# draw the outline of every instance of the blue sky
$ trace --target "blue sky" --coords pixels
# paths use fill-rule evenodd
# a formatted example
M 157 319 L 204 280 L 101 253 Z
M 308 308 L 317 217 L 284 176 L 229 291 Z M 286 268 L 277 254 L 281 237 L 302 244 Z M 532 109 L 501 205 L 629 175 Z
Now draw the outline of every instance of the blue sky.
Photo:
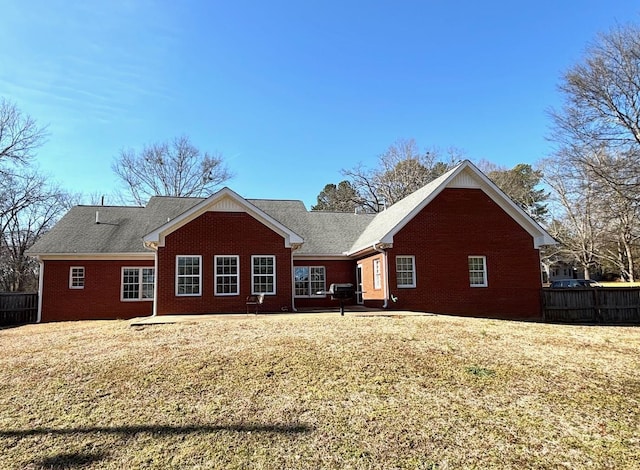
M 549 154 L 547 109 L 561 105 L 557 87 L 564 71 L 580 60 L 588 43 L 617 23 L 638 22 L 640 6 L 636 1 L 457 1 L 272 1 L 48 0 L 0 1 L 0 94 L 49 128 L 50 137 L 37 155 L 39 167 L 69 191 L 99 194 L 113 193 L 118 183 L 110 167 L 121 148 L 133 148 L 187 134 L 199 149 L 221 153 L 236 176 L 226 184 L 245 198 L 301 199 L 310 207 L 325 184 L 342 180 L 340 170 L 362 163 L 371 167 L 390 144 L 401 138 L 415 138 L 420 148 L 459 148 L 472 160 L 484 159 L 509 167 L 521 162 L 532 163 Z

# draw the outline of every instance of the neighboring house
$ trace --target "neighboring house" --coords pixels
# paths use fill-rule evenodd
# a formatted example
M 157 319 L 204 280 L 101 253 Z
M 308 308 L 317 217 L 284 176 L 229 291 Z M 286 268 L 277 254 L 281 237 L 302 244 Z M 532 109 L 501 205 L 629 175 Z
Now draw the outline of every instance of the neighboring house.
M 564 279 L 584 279 L 584 272 L 575 262 L 559 260 L 549 266 L 549 272 L 548 276 L 549 282 Z
M 539 318 L 541 281 L 539 246 L 556 243 L 551 236 L 517 206 L 468 160 L 379 214 L 308 212 L 301 201 L 245 199 L 226 187 L 207 198 L 152 197 L 146 207 L 77 206 L 72 210 L 28 252 L 40 261 L 40 321 L 121 318 L 151 315 L 245 312 L 247 295 L 265 293 L 264 312 L 294 311 L 298 309 L 335 307 L 337 303 L 324 293 L 332 283 L 354 283 L 358 289 L 356 302 L 370 307 L 505 318 Z

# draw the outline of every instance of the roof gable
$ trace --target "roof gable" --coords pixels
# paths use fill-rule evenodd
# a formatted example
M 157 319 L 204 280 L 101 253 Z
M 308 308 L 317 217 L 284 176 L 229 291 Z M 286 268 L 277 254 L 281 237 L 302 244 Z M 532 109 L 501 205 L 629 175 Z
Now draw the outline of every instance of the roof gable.
M 555 240 L 470 162 L 466 161 L 377 215 L 307 211 L 302 201 L 257 199 L 246 200 L 228 188 L 224 188 L 206 199 L 162 196 L 153 197 L 145 207 L 75 206 L 29 250 L 28 255 L 65 256 L 95 255 L 106 256 L 140 256 L 149 254 L 148 247 L 162 246 L 166 236 L 207 211 L 226 212 L 245 212 L 283 237 L 285 246 L 297 248 L 294 257 L 344 257 L 359 254 L 393 242 L 393 237 L 445 188 L 469 188 L 480 189 L 531 235 L 535 248 L 547 244 L 556 244 Z
M 286 247 L 290 247 L 295 244 L 300 244 L 304 241 L 302 237 L 259 208 L 230 189 L 225 187 L 187 210 L 148 233 L 142 238 L 146 246 L 164 246 L 165 237 L 206 212 L 244 212 L 250 215 L 263 224 L 282 236 Z
M 398 232 L 438 195 L 446 188 L 467 188 L 480 189 L 486 194 L 523 228 L 532 236 L 535 248 L 548 244 L 556 244 L 555 240 L 536 222 L 518 206 L 470 161 L 466 160 L 453 169 L 376 215 L 347 253 L 353 254 L 374 248 L 377 244 L 392 244 L 394 235 Z

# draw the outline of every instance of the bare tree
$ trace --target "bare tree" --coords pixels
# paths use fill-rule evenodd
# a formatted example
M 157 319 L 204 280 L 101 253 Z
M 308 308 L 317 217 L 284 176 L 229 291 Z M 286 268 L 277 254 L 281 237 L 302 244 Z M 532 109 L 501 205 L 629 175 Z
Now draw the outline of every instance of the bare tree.
M 378 166 L 371 170 L 360 164 L 351 169 L 342 170 L 342 174 L 349 179 L 350 184 L 358 194 L 358 205 L 368 212 L 378 212 L 402 199 L 444 173 L 450 169 L 459 162 L 460 153 L 454 149 L 449 150 L 449 160 L 440 159 L 439 151 L 420 151 L 414 139 L 395 141 L 378 159 Z
M 35 151 L 44 143 L 46 136 L 45 128 L 38 126 L 35 120 L 22 112 L 12 103 L 4 99 L 0 99 L 0 290 L 13 291 L 37 290 L 37 263 L 25 255 L 25 251 L 47 230 L 68 207 L 64 193 L 58 189 L 52 188 L 47 184 L 46 178 L 30 169 L 29 164 L 35 155 Z
M 605 228 L 603 236 L 605 244 L 600 254 L 602 259 L 603 263 L 609 263 L 620 273 L 622 278 L 633 283 L 635 277 L 638 240 L 640 239 L 640 201 L 638 197 L 637 186 L 633 184 L 634 178 L 630 180 L 626 179 L 627 174 L 625 157 L 615 153 L 603 151 L 583 157 L 584 161 L 590 164 L 582 164 L 598 192 L 598 214 Z M 603 171 L 608 176 L 603 178 Z M 593 171 L 597 168 L 602 171 Z
M 558 251 L 553 250 L 553 256 L 573 260 L 582 267 L 585 279 L 590 279 L 592 271 L 598 264 L 602 246 L 604 227 L 602 220 L 599 216 L 599 196 L 596 186 L 587 173 L 570 168 L 557 159 L 549 159 L 543 162 L 544 181 L 551 189 L 551 197 L 554 204 L 554 211 L 552 215 L 552 221 L 548 227 L 550 234 L 562 244 Z
M 0 161 L 2 174 L 7 172 L 6 165 L 13 164 L 25 164 L 33 157 L 34 151 L 44 143 L 46 136 L 46 129 L 38 126 L 35 120 L 28 115 L 23 114 L 15 105 L 3 98 L 0 98 Z
M 0 218 L 0 223 L 2 230 L 0 238 L 0 290 L 13 292 L 37 290 L 37 261 L 25 255 L 26 251 L 46 232 L 71 205 L 68 195 L 58 188 L 48 186 L 45 178 L 33 171 L 25 175 L 10 177 L 12 183 L 10 191 Z
M 559 88 L 564 98 L 564 106 L 559 110 L 551 110 L 554 126 L 551 138 L 558 143 L 563 157 L 588 167 L 601 178 L 606 179 L 611 177 L 606 165 L 602 165 L 594 155 L 601 153 L 613 153 L 625 157 L 617 162 L 618 166 L 615 175 L 638 189 L 640 168 L 640 26 L 632 24 L 614 27 L 608 34 L 600 34 L 595 42 L 588 48 L 584 60 L 570 69 L 565 75 Z
M 186 136 L 176 138 L 170 142 L 152 144 L 144 147 L 139 154 L 134 149 L 122 150 L 112 166 L 113 171 L 123 182 L 128 192 L 128 199 L 139 205 L 144 205 L 151 196 L 161 195 L 168 196 L 200 197 L 211 193 L 220 185 L 233 176 L 225 166 L 221 155 L 204 153 L 194 146 Z
M 588 201 L 590 216 L 599 228 L 597 256 L 600 263 L 612 265 L 627 280 L 635 280 L 638 251 L 640 209 L 640 28 L 637 24 L 613 27 L 607 34 L 600 34 L 588 48 L 584 59 L 565 74 L 559 88 L 564 98 L 564 104 L 561 110 L 551 110 L 554 125 L 551 137 L 558 145 L 554 158 L 569 182 L 582 179 L 583 201 Z
M 29 116 L 24 114 L 12 103 L 0 97 L 0 225 L 7 215 L 18 212 L 31 204 L 38 196 L 30 191 L 22 192 L 18 191 L 24 180 L 26 187 L 31 189 L 32 181 L 30 177 L 24 177 L 25 169 L 32 158 L 36 149 L 44 143 L 46 132 L 44 128 L 38 126 L 35 120 Z M 1 224 L 0 228 L 4 234 L 5 227 Z

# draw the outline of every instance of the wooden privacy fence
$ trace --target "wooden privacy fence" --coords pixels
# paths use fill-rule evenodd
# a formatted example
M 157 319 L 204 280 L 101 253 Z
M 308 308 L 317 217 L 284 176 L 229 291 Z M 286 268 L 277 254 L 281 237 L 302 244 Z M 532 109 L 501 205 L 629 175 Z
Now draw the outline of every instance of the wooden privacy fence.
M 606 324 L 627 323 L 640 323 L 640 288 L 597 288 L 543 289 L 542 295 L 544 321 L 574 323 L 599 323 Z
M 0 326 L 15 325 L 29 323 L 35 323 L 37 320 L 38 304 L 38 293 L 0 293 Z

